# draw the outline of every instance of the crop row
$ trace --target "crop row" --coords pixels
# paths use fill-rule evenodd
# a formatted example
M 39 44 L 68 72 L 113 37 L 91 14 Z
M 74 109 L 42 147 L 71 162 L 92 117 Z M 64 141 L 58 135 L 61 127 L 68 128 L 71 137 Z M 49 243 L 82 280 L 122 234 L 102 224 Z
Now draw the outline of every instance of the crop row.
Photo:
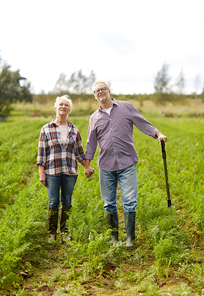
M 157 143 L 151 139 L 147 138 L 136 131 L 134 135 L 135 141 L 140 158 L 140 162 L 138 163 L 139 191 L 138 220 L 149 241 L 152 245 L 159 269 L 162 262 L 166 262 L 167 265 L 176 264 L 184 259 L 187 260 L 190 255 L 189 249 L 192 237 L 192 233 L 185 231 L 186 225 L 192 221 L 203 230 L 204 214 L 202 202 L 204 196 L 203 185 L 203 160 L 200 159 L 202 152 L 203 133 L 200 128 L 200 124 L 193 121 L 181 123 L 165 120 L 165 122 L 155 121 L 155 125 L 165 134 L 169 137 L 166 144 L 167 156 L 167 163 L 169 176 L 170 190 L 172 201 L 172 208 L 167 208 L 165 180 L 161 153 L 161 149 Z
M 184 216 L 180 214 L 180 209 L 184 207 L 187 216 L 185 219 L 188 220 L 188 212 L 194 212 L 198 210 L 194 204 L 192 209 L 190 203 L 187 199 L 184 203 L 178 202 L 181 198 L 182 190 L 177 198 L 174 197 L 175 191 L 174 185 L 180 178 L 177 170 L 190 170 L 199 167 L 198 161 L 200 150 L 194 150 L 194 161 L 190 162 L 183 150 L 185 146 L 181 145 L 176 149 L 177 142 L 180 142 L 181 137 L 186 138 L 191 137 L 195 139 L 195 134 L 199 134 L 196 140 L 201 141 L 200 132 L 200 124 L 195 122 L 181 122 L 181 129 L 176 122 L 155 120 L 155 124 L 169 139 L 166 144 L 167 154 L 167 162 L 169 171 L 170 187 L 172 195 L 172 208 L 167 208 L 165 181 L 161 148 L 159 143 L 135 130 L 134 135 L 134 139 L 140 160 L 138 164 L 138 193 L 137 222 L 153 250 L 158 268 L 158 272 L 162 274 L 161 267 L 163 263 L 166 266 L 177 264 L 190 258 L 191 234 L 184 230 Z M 80 182 L 75 191 L 74 200 L 74 206 L 70 222 L 70 229 L 75 240 L 79 242 L 85 242 L 96 230 L 99 234 L 101 229 L 99 221 L 102 221 L 102 205 L 100 195 L 98 176 L 98 169 L 95 167 L 96 173 L 91 180 Z M 170 161 L 171 157 L 175 166 L 172 167 Z M 101 254 L 97 254 L 98 258 L 104 254 L 101 250 Z M 93 163 L 96 166 L 97 156 Z M 196 190 L 201 190 L 200 184 Z M 125 239 L 122 236 L 122 245 Z M 198 185 L 194 182 L 192 187 Z M 188 123 L 190 128 L 185 128 Z M 193 146 L 187 149 L 192 150 Z M 107 254 L 106 259 L 110 259 Z M 194 128 L 191 127 L 194 123 Z
M 39 137 L 40 127 L 42 123 L 38 121 L 34 121 L 28 120 L 26 121 L 22 121 L 13 123 L 1 123 L 0 138 L 0 161 L 4 163 L 13 157 L 18 151 L 23 149 L 24 145 L 26 145 L 31 142 L 35 141 Z
M 167 158 L 169 173 L 169 179 L 171 187 L 172 197 L 177 209 L 182 208 L 187 208 L 187 213 L 204 234 L 204 209 L 203 204 L 204 190 L 203 186 L 204 182 L 204 162 L 203 155 L 204 149 L 203 144 L 204 136 L 204 132 L 202 128 L 202 121 L 196 121 L 190 120 L 183 122 L 171 122 L 165 121 L 165 128 L 168 134 L 170 135 L 167 144 L 168 153 Z M 151 158 L 148 166 L 152 168 L 155 166 Z
M 170 189 L 172 200 L 172 207 L 168 209 L 166 199 L 166 192 L 160 144 L 136 130 L 134 132 L 135 145 L 139 155 L 138 174 L 137 237 L 139 228 L 141 228 L 145 238 L 153 250 L 158 268 L 158 273 L 162 273 L 161 268 L 162 264 L 169 266 L 177 263 L 189 257 L 190 239 L 190 234 L 184 230 L 184 217 L 180 210 L 185 209 L 186 223 L 190 218 L 202 229 L 202 223 L 197 223 L 202 220 L 203 210 L 200 204 L 203 197 L 203 173 L 203 162 L 200 158 L 202 151 L 203 134 L 200 128 L 200 123 L 195 121 L 176 122 L 166 119 L 165 121 L 155 120 L 153 122 L 162 132 L 168 136 L 168 140 L 166 144 Z M 107 261 L 120 262 L 124 252 L 125 237 L 121 238 L 119 243 L 113 246 L 109 245 L 109 230 L 107 230 L 106 219 L 103 209 L 103 202 L 100 195 L 99 177 L 97 165 L 98 149 L 92 164 L 95 169 L 95 174 L 89 179 L 85 179 L 83 166 L 79 165 L 79 177 L 74 191 L 72 213 L 69 222 L 69 229 L 74 240 L 67 243 L 69 247 L 63 255 L 64 264 L 70 266 L 74 277 L 77 277 L 75 267 L 81 264 L 81 276 L 83 280 L 96 269 L 100 271 Z M 16 193 L 15 201 L 13 205 L 2 210 L 0 236 L 0 272 L 2 284 L 17 280 L 14 270 L 26 252 L 30 252 L 36 248 L 40 248 L 39 242 L 43 239 L 45 244 L 47 241 L 46 236 L 35 236 L 45 232 L 47 227 L 46 218 L 47 195 L 45 189 L 38 180 L 37 168 L 32 167 L 34 172 L 26 186 Z M 29 159 L 33 159 L 30 163 L 34 164 L 36 160 L 37 144 L 40 129 L 39 125 L 36 132 L 36 138 L 24 152 L 24 157 L 29 165 Z M 85 146 L 88 123 L 87 119 L 78 119 L 73 121 L 79 129 Z M 22 161 L 21 157 L 14 159 L 17 164 Z M 14 171 L 14 177 L 18 175 L 18 166 Z M 195 203 L 195 196 L 200 201 Z M 20 173 L 23 174 L 25 165 Z M 190 159 L 189 153 L 193 154 Z M 191 194 L 188 193 L 190 187 Z
M 37 149 L 39 134 L 40 129 L 38 121 L 28 121 L 26 122 L 22 122 L 16 123 L 14 128 L 14 123 L 8 123 L 8 125 L 2 125 L 0 137 L 1 137 L 0 154 L 0 176 L 1 180 L 0 185 L 0 195 L 1 199 L 0 204 L 1 207 L 7 204 L 11 204 L 13 201 L 14 195 L 19 191 L 21 187 L 25 185 L 28 179 L 30 174 L 32 174 L 34 167 L 35 162 L 36 164 Z M 14 131 L 16 128 L 16 133 Z
M 21 261 L 26 252 L 31 252 L 38 248 L 39 248 L 40 239 L 38 236 L 40 232 L 42 234 L 45 228 L 46 210 L 47 202 L 45 197 L 45 193 L 41 185 L 38 181 L 38 174 L 36 170 L 31 181 L 16 195 L 14 204 L 2 210 L 1 212 L 0 225 L 1 223 L 0 234 L 0 286 L 5 285 L 9 282 L 16 282 L 18 279 L 16 272 L 15 273 L 16 268 L 21 266 Z

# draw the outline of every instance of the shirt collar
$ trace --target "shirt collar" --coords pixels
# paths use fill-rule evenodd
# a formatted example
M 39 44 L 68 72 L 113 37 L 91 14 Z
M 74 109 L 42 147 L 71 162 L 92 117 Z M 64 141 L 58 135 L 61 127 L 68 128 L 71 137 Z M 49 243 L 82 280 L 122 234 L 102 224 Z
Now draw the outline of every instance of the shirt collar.
M 111 98 L 112 102 L 113 100 L 113 105 L 118 105 L 117 99 L 116 101 L 114 98 Z M 99 110 L 102 111 L 104 110 L 102 109 L 100 105 Z
M 50 123 L 51 126 L 56 126 L 54 127 L 59 126 L 54 122 L 54 118 Z M 67 125 L 70 126 L 71 124 L 67 119 Z

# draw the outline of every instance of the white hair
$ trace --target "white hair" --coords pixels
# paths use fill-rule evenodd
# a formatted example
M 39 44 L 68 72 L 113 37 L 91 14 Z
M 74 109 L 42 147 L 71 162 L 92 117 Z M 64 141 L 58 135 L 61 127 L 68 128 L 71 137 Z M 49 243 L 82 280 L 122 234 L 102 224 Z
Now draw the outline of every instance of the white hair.
M 71 113 L 72 105 L 72 101 L 68 95 L 64 95 L 60 97 L 58 96 L 55 101 L 54 108 L 56 108 L 60 99 L 66 99 L 69 104 L 70 110 Z
M 109 89 L 109 85 L 104 81 L 99 81 L 99 80 L 95 82 L 94 82 L 92 86 L 92 90 L 94 91 L 95 86 L 99 84 L 104 84 L 107 88 L 108 89 Z

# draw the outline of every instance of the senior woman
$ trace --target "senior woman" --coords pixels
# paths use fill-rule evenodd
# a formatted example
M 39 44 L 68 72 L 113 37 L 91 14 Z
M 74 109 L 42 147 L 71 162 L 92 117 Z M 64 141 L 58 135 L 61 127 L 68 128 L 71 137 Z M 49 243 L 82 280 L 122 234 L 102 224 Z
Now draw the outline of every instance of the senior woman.
M 66 224 L 71 209 L 72 195 L 78 175 L 77 165 L 77 161 L 81 163 L 85 168 L 85 157 L 82 145 L 81 137 L 77 127 L 67 120 L 67 117 L 71 111 L 72 106 L 72 102 L 69 96 L 66 95 L 56 98 L 54 108 L 56 112 L 56 118 L 42 127 L 39 140 L 38 151 L 37 164 L 39 168 L 40 181 L 45 187 L 46 185 L 49 201 L 48 207 L 49 215 L 49 242 L 56 239 L 58 223 L 58 210 L 60 199 L 60 190 L 61 192 L 61 203 L 60 226 L 60 231 L 63 235 L 63 241 L 69 239 L 68 234 L 68 228 Z M 93 168 L 89 173 L 88 177 L 94 172 Z

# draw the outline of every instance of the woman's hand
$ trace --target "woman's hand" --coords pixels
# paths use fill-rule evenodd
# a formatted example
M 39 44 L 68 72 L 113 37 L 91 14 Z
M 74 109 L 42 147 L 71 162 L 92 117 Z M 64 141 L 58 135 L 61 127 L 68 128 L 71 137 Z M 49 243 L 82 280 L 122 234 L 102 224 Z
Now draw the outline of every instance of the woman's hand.
M 84 171 L 87 178 L 91 177 L 91 176 L 94 172 L 94 168 L 93 168 L 90 166 L 91 160 L 87 159 L 83 161 L 85 161 L 85 166 L 84 164 L 85 171 Z
M 46 176 L 44 170 L 44 166 L 40 165 L 39 166 L 39 171 L 40 181 L 45 187 L 46 185 Z
M 40 181 L 46 188 L 46 175 L 44 174 L 40 174 Z
M 94 172 L 94 167 L 93 169 L 90 165 L 91 160 L 85 159 L 87 160 L 83 159 L 83 160 L 79 162 L 84 166 L 85 170 L 84 171 L 87 178 L 91 177 L 91 176 Z
M 85 174 L 87 178 L 91 177 L 91 176 L 94 172 L 94 167 L 93 169 L 90 165 L 86 167 L 85 168 Z

